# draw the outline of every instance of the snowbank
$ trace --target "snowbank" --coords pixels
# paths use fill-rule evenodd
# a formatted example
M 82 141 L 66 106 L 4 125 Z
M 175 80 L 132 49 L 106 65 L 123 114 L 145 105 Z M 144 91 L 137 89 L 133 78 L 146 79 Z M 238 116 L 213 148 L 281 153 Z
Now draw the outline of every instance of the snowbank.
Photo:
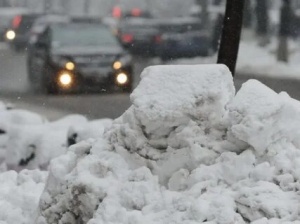
M 88 121 L 87 118 L 81 115 L 70 115 L 53 122 L 49 122 L 44 118 L 37 114 L 27 111 L 16 109 L 9 110 L 0 101 L 0 164 L 5 163 L 9 169 L 17 170 L 28 169 L 47 169 L 50 161 L 54 158 L 65 153 L 70 143 L 70 138 L 74 138 L 72 144 L 92 138 L 97 138 L 103 136 L 104 130 L 110 126 L 112 122 L 110 119 L 104 119 L 93 121 Z
M 44 188 L 45 183 L 47 176 L 47 172 L 40 171 L 36 170 L 30 171 L 26 170 L 19 173 L 19 174 L 14 171 L 10 171 L 2 173 L 0 173 L 0 224 L 18 224 L 22 223 L 27 224 L 33 224 L 38 213 L 38 205 L 41 194 Z
M 5 156 L 7 147 L 7 143 L 10 136 L 9 134 L 10 130 L 13 126 L 18 126 L 37 125 L 41 125 L 47 123 L 46 119 L 37 114 L 25 110 L 15 109 L 11 109 L 5 104 L 1 102 L 0 103 L 0 163 L 1 163 L 5 160 Z
M 265 77 L 281 79 L 280 78 L 296 80 L 300 80 L 299 72 L 300 68 L 299 61 L 300 59 L 299 46 L 298 42 L 295 42 L 290 40 L 289 45 L 290 56 L 289 57 L 289 63 L 278 62 L 276 58 L 277 40 L 273 39 L 270 44 L 265 47 L 260 47 L 257 42 L 252 39 L 251 41 L 247 40 L 242 40 L 240 44 L 239 53 L 237 64 L 236 72 L 238 76 L 249 76 L 253 78 Z M 206 57 L 186 58 L 174 60 L 171 61 L 170 64 L 174 64 L 183 65 L 187 64 L 191 65 L 200 64 L 209 64 L 217 62 L 217 55 L 212 55 L 214 56 Z
M 236 96 L 231 75 L 228 69 L 221 65 L 167 66 L 149 67 L 142 73 L 142 81 L 131 96 L 132 105 L 121 117 L 114 121 L 112 127 L 99 139 L 94 142 L 86 141 L 72 146 L 66 154 L 52 160 L 47 184 L 40 201 L 40 214 L 37 223 L 86 223 L 90 224 L 119 223 L 127 224 L 142 223 L 213 223 L 232 224 L 253 223 L 258 224 L 297 223 L 300 218 L 299 202 L 300 174 L 299 126 L 300 104 L 283 93 L 277 94 L 259 82 L 253 80 L 246 82 Z

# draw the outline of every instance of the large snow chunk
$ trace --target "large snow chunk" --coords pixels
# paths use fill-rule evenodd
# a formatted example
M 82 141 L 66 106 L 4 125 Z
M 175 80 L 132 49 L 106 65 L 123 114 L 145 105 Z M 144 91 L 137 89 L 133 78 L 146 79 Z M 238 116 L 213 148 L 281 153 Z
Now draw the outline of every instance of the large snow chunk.
M 143 73 L 141 83 L 131 96 L 133 105 L 105 132 L 103 137 L 95 141 L 82 142 L 71 147 L 66 154 L 52 160 L 47 184 L 41 198 L 39 224 L 54 223 L 81 223 L 96 224 L 181 223 L 189 224 L 198 223 L 242 224 L 255 222 L 260 223 L 291 223 L 299 218 L 300 161 L 299 138 L 299 103 L 291 99 L 285 94 L 277 94 L 257 81 L 249 81 L 234 97 L 234 89 L 230 72 L 223 65 L 209 66 L 161 66 L 147 68 Z
M 136 116 L 145 128 L 145 131 L 149 134 L 154 133 L 156 135 L 169 133 L 170 129 L 182 124 L 186 124 L 191 118 L 196 119 L 207 119 L 213 122 L 217 122 L 223 114 L 225 105 L 232 99 L 235 93 L 232 76 L 227 67 L 223 65 L 169 65 L 165 66 L 155 66 L 146 68 L 141 75 L 142 79 L 140 83 L 131 96 L 131 100 L 133 104 Z
M 231 130 L 237 138 L 246 142 L 255 148 L 261 155 L 273 144 L 285 138 L 294 143 L 298 147 L 300 147 L 300 142 L 299 138 L 300 132 L 299 125 L 300 127 L 300 103 L 290 98 L 287 94 L 283 93 L 278 94 L 261 83 L 255 80 L 250 80 L 244 84 L 229 106 L 230 116 L 232 124 Z

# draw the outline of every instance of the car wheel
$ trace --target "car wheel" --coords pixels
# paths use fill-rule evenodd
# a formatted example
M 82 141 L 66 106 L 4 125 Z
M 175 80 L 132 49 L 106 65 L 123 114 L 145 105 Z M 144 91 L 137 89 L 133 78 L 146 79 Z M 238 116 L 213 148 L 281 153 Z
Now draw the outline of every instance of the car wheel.
M 56 83 L 53 79 L 52 76 L 53 76 L 52 71 L 52 69 L 47 66 L 45 66 L 42 73 L 42 77 L 40 81 L 41 85 L 40 86 L 41 91 L 46 94 L 57 94 L 59 89 Z

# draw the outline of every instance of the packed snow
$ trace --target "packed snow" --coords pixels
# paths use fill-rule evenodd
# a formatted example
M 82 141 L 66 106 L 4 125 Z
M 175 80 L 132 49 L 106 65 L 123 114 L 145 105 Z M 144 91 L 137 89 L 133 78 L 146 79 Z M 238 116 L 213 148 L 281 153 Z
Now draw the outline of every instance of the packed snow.
M 38 213 L 38 205 L 40 198 L 40 196 L 43 191 L 48 173 L 49 172 L 36 170 L 28 171 L 30 170 L 25 170 L 18 173 L 15 171 L 9 171 L 0 173 L 0 224 L 33 224 L 34 222 L 33 217 L 36 217 Z
M 91 121 L 88 121 L 87 118 L 81 115 L 69 115 L 64 117 L 59 120 L 51 122 L 47 121 L 46 119 L 35 113 L 18 109 L 12 109 L 8 110 L 4 105 L 0 111 L 0 163 L 2 163 L 10 169 L 18 171 L 24 169 L 39 169 L 46 170 L 51 160 L 56 157 L 65 153 L 70 145 L 80 141 L 99 137 L 103 135 L 105 129 L 111 125 L 112 120 L 108 119 L 103 119 Z
M 300 151 L 299 130 L 300 103 L 284 93 L 277 93 L 255 80 L 248 80 L 236 94 L 229 69 L 222 65 L 151 66 L 143 70 L 141 82 L 131 95 L 132 106 L 119 118 L 113 121 L 106 119 L 91 121 L 80 115 L 71 115 L 54 122 L 50 122 L 36 114 L 2 106 L 0 113 L 1 126 L 5 156 L 0 169 L 0 224 L 43 224 L 54 223 L 67 224 L 71 223 L 106 224 L 174 223 L 241 224 L 245 223 L 264 224 L 300 223 L 300 195 Z M 49 172 L 33 169 L 47 169 L 49 164 Z M 7 168 L 23 171 L 6 171 Z
M 160 66 L 150 67 L 144 70 L 141 82 L 131 96 L 132 106 L 105 131 L 103 136 L 93 140 L 89 139 L 71 146 L 66 153 L 54 159 L 50 163 L 48 179 L 39 204 L 39 213 L 35 220 L 37 224 L 54 223 L 86 223 L 91 224 L 112 223 L 201 223 L 220 224 L 245 223 L 262 224 L 299 223 L 300 215 L 299 207 L 300 169 L 300 156 L 298 134 L 300 103 L 292 99 L 285 93 L 278 94 L 257 81 L 251 80 L 244 84 L 239 92 L 235 93 L 232 77 L 228 69 L 222 65 L 194 65 L 192 66 Z M 81 140 L 83 135 L 73 135 L 71 130 L 68 135 L 75 143 Z

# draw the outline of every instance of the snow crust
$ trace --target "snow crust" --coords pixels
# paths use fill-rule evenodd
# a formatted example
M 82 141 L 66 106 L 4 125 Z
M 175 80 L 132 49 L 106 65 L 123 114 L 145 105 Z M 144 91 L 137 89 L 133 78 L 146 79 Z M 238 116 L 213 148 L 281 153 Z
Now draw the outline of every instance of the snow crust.
M 300 161 L 298 121 L 300 114 L 300 104 L 285 93 L 278 94 L 257 81 L 249 80 L 236 95 L 231 75 L 228 69 L 222 65 L 193 66 L 160 66 L 147 68 L 142 75 L 142 81 L 131 96 L 132 106 L 119 118 L 114 121 L 111 128 L 106 131 L 103 137 L 95 141 L 84 141 L 70 147 L 66 154 L 52 160 L 47 184 L 40 201 L 40 213 L 37 223 L 86 223 L 90 224 L 119 223 L 125 224 L 150 223 L 205 223 L 214 224 L 251 223 L 258 224 L 299 223 L 299 179 Z

